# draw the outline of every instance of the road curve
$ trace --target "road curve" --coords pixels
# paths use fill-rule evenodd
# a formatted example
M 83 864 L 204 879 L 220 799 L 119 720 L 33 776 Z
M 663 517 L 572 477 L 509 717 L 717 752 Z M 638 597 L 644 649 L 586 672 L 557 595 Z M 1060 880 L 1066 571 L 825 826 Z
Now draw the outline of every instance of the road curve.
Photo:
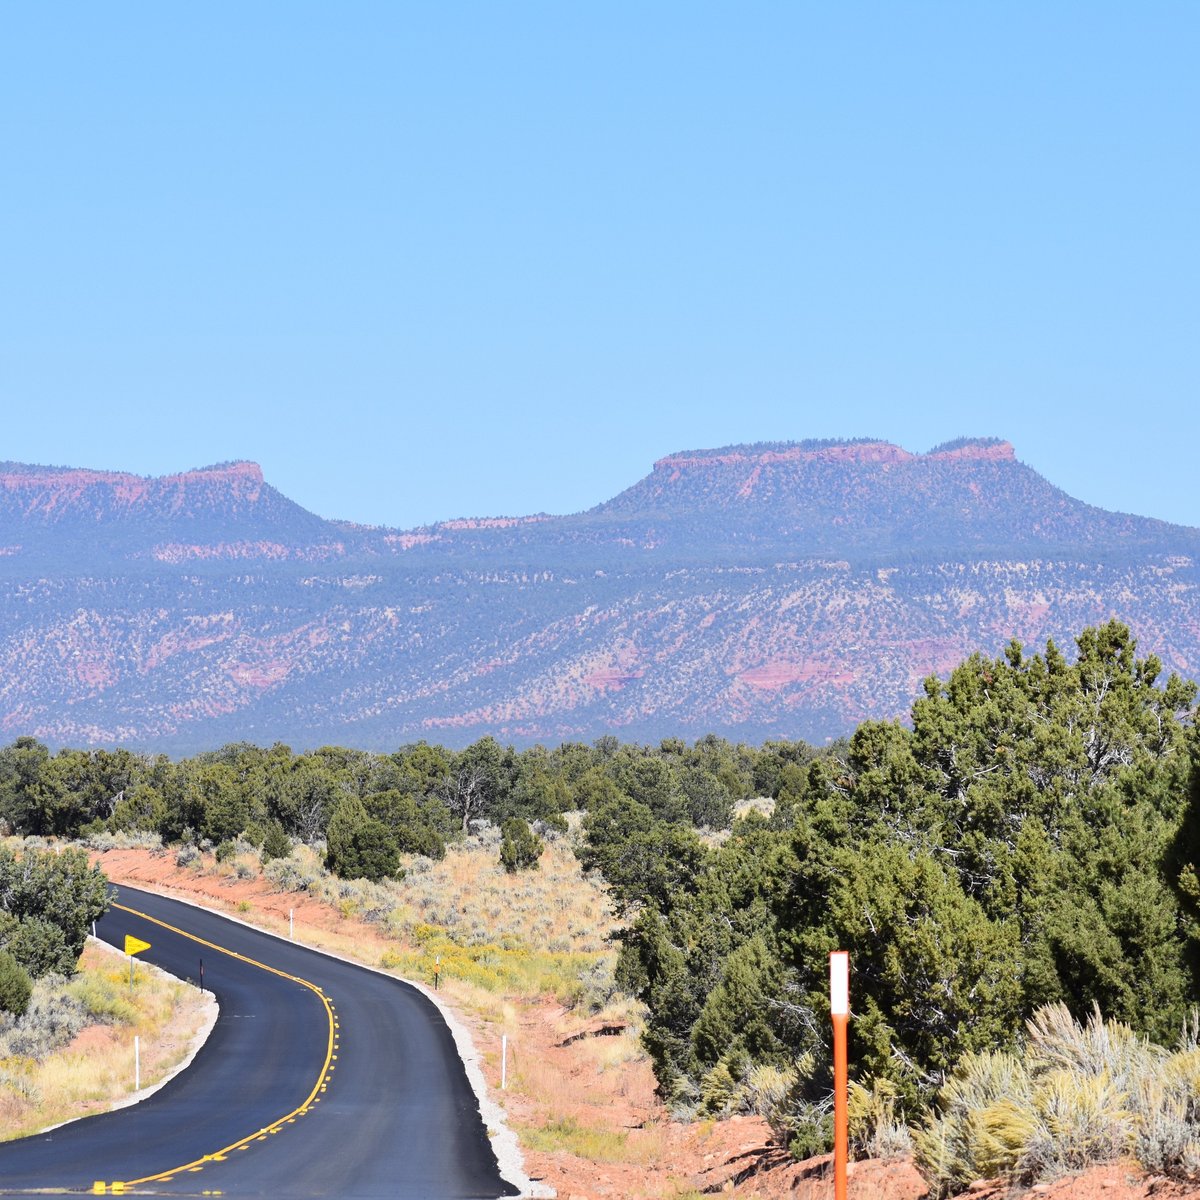
M 122 885 L 116 905 L 98 922 L 98 936 L 120 947 L 129 933 L 151 944 L 139 958 L 196 982 L 203 959 L 204 985 L 216 995 L 220 1009 L 216 1026 L 190 1067 L 149 1098 L 131 1107 L 71 1123 L 55 1130 L 0 1145 L 0 1195 L 92 1190 L 95 1184 L 125 1183 L 125 1193 L 237 1197 L 458 1200 L 518 1195 L 518 1190 L 503 1179 L 450 1031 L 434 1005 L 413 987 L 181 903 Z

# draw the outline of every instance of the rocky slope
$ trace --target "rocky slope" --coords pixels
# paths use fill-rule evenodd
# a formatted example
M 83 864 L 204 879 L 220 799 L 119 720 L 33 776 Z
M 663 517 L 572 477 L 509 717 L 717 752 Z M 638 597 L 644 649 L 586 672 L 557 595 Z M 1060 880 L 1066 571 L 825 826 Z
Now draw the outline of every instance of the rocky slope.
M 423 737 L 459 745 L 485 732 L 516 741 L 719 732 L 748 738 L 837 736 L 865 717 L 903 714 L 925 674 L 944 671 L 976 649 L 996 654 L 1010 638 L 1066 641 L 1084 625 L 1119 615 L 1172 671 L 1200 675 L 1200 531 L 1097 509 L 1069 497 L 1018 461 L 1009 443 L 988 439 L 957 441 L 920 456 L 877 441 L 746 446 L 671 455 L 621 495 L 583 514 L 452 521 L 405 532 L 323 521 L 269 487 L 254 464 L 236 463 L 159 479 L 69 469 L 0 464 L 0 731 L 78 745 L 117 742 L 188 753 L 227 740 L 339 742 L 382 748 Z

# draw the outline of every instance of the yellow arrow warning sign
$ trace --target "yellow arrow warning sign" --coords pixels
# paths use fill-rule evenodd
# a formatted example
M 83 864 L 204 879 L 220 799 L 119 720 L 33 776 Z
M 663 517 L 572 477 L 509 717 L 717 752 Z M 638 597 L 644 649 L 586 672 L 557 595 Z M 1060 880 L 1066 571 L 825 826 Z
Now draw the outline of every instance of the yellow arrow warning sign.
M 134 955 L 150 948 L 150 943 L 127 934 L 124 941 L 124 952 L 128 955 Z

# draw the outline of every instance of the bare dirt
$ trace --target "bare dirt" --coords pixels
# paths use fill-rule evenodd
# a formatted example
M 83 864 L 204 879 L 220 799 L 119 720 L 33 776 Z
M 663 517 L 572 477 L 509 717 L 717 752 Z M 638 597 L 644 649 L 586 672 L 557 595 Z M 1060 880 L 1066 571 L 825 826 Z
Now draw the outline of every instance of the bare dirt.
M 798 1163 L 772 1143 L 765 1121 L 749 1117 L 686 1123 L 673 1121 L 655 1096 L 653 1073 L 629 1032 L 609 1022 L 589 1020 L 551 1001 L 506 997 L 510 1033 L 509 1090 L 501 1094 L 496 1016 L 480 1009 L 469 996 L 447 989 L 442 995 L 481 1047 L 485 1075 L 523 1145 L 527 1174 L 554 1187 L 563 1200 L 666 1200 L 704 1195 L 727 1195 L 752 1200 L 832 1200 L 833 1184 L 829 1155 Z M 287 932 L 289 912 L 293 912 L 297 939 L 375 965 L 392 942 L 369 924 L 302 893 L 278 892 L 267 879 L 210 874 L 177 865 L 171 853 L 139 849 L 106 851 L 92 855 L 112 880 L 205 904 L 276 932 Z M 1018 1196 L 1056 1200 L 1175 1200 L 1200 1196 L 1200 1186 L 1148 1175 L 1135 1164 L 1121 1162 L 1022 1191 L 998 1181 L 979 1181 L 965 1192 L 972 1200 L 1010 1200 Z M 926 1186 L 909 1160 L 852 1163 L 848 1183 L 849 1200 L 922 1200 Z M 546 1129 L 563 1148 L 545 1150 Z

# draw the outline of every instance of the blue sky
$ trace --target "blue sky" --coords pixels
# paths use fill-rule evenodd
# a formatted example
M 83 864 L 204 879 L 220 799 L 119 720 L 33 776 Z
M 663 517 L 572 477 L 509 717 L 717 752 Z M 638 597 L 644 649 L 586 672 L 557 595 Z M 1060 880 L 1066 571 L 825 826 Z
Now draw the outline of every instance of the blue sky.
M 963 433 L 1007 436 L 1023 460 L 1086 501 L 1200 526 L 1197 456 L 1200 319 L 1200 7 L 1192 3 L 562 3 L 79 5 L 11 5 L 0 21 L 0 412 L 0 458 L 164 473 L 225 459 L 254 458 L 282 491 L 323 515 L 404 526 L 451 516 L 577 510 L 615 494 L 672 451 L 746 441 L 875 435 L 919 451 Z

